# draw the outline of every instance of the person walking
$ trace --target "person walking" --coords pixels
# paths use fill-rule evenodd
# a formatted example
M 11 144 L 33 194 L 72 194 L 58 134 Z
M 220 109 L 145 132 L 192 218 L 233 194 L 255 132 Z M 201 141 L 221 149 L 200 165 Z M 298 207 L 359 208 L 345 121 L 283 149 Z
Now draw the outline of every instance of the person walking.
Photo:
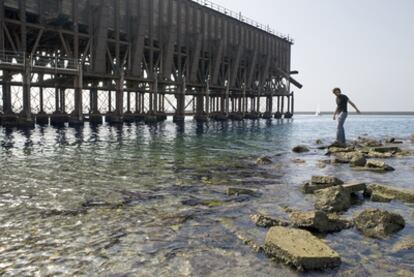
M 346 139 L 344 125 L 348 115 L 348 103 L 355 109 L 358 114 L 362 113 L 359 110 L 356 106 L 346 95 L 342 94 L 341 89 L 339 88 L 334 88 L 333 93 L 336 97 L 336 101 L 337 107 L 333 117 L 334 120 L 338 120 L 336 142 L 342 145 L 346 145 Z

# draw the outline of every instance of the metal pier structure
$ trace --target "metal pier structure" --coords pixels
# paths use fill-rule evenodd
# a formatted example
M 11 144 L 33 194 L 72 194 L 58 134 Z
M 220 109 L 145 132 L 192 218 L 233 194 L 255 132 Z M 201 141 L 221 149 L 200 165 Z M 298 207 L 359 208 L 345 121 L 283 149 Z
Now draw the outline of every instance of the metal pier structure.
M 292 78 L 291 64 L 291 39 L 243 16 L 204 0 L 0 0 L 0 124 L 7 126 L 32 126 L 36 123 L 58 125 L 62 124 L 79 125 L 86 120 L 100 125 L 105 117 L 107 122 L 117 124 L 140 121 L 155 123 L 166 119 L 167 115 L 174 115 L 174 122 L 181 122 L 190 114 L 196 121 L 219 120 L 236 120 L 266 118 L 292 118 L 294 111 L 294 94 L 291 90 L 291 84 L 301 89 L 301 84 Z

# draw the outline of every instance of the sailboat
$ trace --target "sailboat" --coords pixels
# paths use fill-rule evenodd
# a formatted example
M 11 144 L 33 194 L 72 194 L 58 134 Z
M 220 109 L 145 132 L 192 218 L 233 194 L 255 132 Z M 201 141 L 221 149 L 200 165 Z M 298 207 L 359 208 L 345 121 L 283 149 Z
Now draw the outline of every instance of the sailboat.
M 318 105 L 315 113 L 315 116 L 321 116 L 321 112 L 320 105 Z

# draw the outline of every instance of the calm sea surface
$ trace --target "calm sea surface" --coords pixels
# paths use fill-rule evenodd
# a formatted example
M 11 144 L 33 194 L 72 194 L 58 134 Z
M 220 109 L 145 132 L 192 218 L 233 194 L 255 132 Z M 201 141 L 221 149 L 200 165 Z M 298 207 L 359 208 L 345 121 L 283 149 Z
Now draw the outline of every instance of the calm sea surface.
M 135 125 L 91 127 L 87 124 L 81 129 L 67 128 L 38 127 L 29 131 L 0 129 L 0 275 L 21 276 L 26 275 L 185 276 L 296 276 L 300 274 L 253 251 L 238 238 L 238 234 L 247 233 L 259 242 L 263 242 L 266 230 L 257 228 L 249 221 L 249 214 L 261 212 L 274 216 L 285 217 L 284 207 L 306 210 L 312 209 L 313 199 L 300 191 L 301 183 L 314 175 L 336 175 L 345 181 L 352 180 L 387 183 L 397 186 L 414 188 L 414 157 L 392 159 L 387 162 L 396 168 L 395 172 L 384 174 L 351 171 L 347 165 L 319 167 L 318 161 L 325 158 L 324 151 L 316 149 L 315 141 L 320 138 L 327 144 L 334 140 L 335 122 L 329 117 L 297 116 L 293 121 L 256 121 L 198 124 L 189 119 L 183 126 L 174 125 L 170 120 L 157 126 Z M 353 229 L 324 237 L 328 244 L 342 255 L 343 263 L 338 270 L 313 274 L 331 276 L 348 273 L 352 276 L 383 276 L 414 272 L 414 251 L 393 253 L 393 245 L 401 239 L 414 235 L 414 206 L 396 202 L 388 204 L 365 202 L 350 209 L 345 215 L 349 217 L 367 207 L 377 207 L 397 212 L 404 216 L 407 226 L 403 231 L 384 241 L 365 238 Z M 380 139 L 395 137 L 404 140 L 403 148 L 414 148 L 409 139 L 414 130 L 414 116 L 351 116 L 346 124 L 348 139 L 364 136 Z M 262 196 L 254 198 L 226 196 L 228 187 L 244 187 L 258 190 Z M 298 144 L 307 144 L 313 151 L 304 155 L 292 154 L 289 149 Z M 274 163 L 268 166 L 255 166 L 255 159 L 262 155 L 272 156 Z M 304 165 L 291 161 L 299 158 L 305 160 Z

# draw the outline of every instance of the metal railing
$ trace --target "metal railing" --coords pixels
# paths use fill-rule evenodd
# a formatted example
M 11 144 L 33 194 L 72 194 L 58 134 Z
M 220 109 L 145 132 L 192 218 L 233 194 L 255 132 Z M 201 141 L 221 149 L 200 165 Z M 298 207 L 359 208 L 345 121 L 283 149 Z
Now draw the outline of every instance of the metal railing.
M 241 12 L 238 13 L 208 0 L 192 0 L 192 1 L 221 13 L 231 17 L 245 23 L 269 33 L 275 35 L 292 43 L 294 42 L 293 38 L 292 38 L 288 35 L 278 32 L 267 25 L 262 24 L 254 20 L 247 17 L 243 16 Z
M 24 65 L 26 61 L 26 57 L 25 52 L 17 52 L 9 51 L 3 50 L 5 51 L 0 51 L 0 66 L 1 64 L 10 65 Z
M 0 65 L 24 66 L 29 65 L 33 68 L 36 67 L 48 68 L 56 70 L 77 71 L 79 70 L 79 63 L 76 59 L 72 59 L 64 57 L 53 56 L 35 55 L 31 56 L 24 52 L 20 52 L 8 51 L 0 51 Z

